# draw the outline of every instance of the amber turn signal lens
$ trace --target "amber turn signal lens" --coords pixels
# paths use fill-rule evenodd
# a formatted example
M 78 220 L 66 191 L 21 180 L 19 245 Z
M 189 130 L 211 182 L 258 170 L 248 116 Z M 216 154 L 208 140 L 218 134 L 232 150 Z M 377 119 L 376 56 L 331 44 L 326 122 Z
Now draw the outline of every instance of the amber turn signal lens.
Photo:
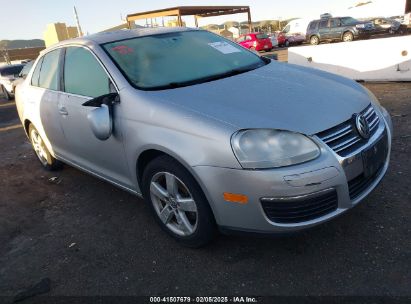
M 241 204 L 247 204 L 248 202 L 248 198 L 246 195 L 238 194 L 228 193 L 224 193 L 224 200 L 228 202 L 238 203 Z

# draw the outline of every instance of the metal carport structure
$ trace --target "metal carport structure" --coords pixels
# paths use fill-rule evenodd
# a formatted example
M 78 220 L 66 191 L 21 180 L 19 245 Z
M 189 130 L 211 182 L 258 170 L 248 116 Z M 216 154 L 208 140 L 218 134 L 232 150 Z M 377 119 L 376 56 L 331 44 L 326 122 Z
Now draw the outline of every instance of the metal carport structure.
M 229 15 L 243 13 L 247 13 L 248 17 L 248 23 L 250 31 L 252 31 L 251 12 L 249 6 L 179 6 L 181 7 L 176 7 L 138 13 L 127 15 L 127 21 L 130 29 L 131 27 L 131 22 L 139 20 L 155 18 L 160 17 L 177 17 L 177 26 L 183 26 L 182 16 L 194 16 L 195 22 L 196 27 L 198 27 L 198 18 L 212 17 L 225 15 Z

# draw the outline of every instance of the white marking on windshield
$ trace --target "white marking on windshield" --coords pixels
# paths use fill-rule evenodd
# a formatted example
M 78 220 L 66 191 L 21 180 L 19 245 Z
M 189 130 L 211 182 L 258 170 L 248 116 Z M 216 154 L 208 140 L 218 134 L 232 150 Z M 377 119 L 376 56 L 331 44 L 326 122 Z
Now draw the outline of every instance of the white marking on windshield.
M 214 43 L 209 43 L 207 44 L 220 52 L 224 54 L 229 54 L 242 52 L 239 49 L 233 46 L 226 42 L 212 42 Z

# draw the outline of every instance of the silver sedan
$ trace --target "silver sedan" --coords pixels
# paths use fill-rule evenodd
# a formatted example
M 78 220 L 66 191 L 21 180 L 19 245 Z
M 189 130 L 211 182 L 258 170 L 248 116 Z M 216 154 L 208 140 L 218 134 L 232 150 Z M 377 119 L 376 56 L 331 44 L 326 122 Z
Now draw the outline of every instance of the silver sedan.
M 183 245 L 198 247 L 210 241 L 218 230 L 266 233 L 281 233 L 301 230 L 330 220 L 358 204 L 378 185 L 387 170 L 390 156 L 392 129 L 390 117 L 371 92 L 355 82 L 329 73 L 274 61 L 259 56 L 217 35 L 201 30 L 177 28 L 171 29 L 147 29 L 98 34 L 63 42 L 43 51 L 23 84 L 18 88 L 16 102 L 20 118 L 41 164 L 48 170 L 57 170 L 65 163 L 83 170 L 145 199 L 162 228 Z

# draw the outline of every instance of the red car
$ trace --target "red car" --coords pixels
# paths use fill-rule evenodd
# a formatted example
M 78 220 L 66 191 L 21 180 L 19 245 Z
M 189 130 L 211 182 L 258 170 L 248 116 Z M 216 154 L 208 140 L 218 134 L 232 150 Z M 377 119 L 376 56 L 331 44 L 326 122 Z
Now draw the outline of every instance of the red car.
M 288 47 L 289 43 L 290 43 L 286 35 L 282 32 L 281 32 L 277 34 L 278 46 L 281 47 Z
M 273 47 L 272 43 L 270 39 L 267 34 L 261 33 L 249 33 L 251 34 L 242 35 L 237 39 L 237 43 L 248 49 L 258 51 L 271 51 Z

